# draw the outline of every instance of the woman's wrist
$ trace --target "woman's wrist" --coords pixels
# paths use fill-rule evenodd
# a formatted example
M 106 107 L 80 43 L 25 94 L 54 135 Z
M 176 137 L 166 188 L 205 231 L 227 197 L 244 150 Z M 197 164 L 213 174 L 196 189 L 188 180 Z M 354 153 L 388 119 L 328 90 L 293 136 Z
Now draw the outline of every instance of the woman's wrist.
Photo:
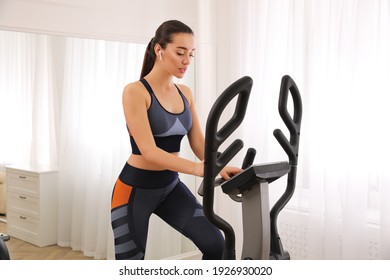
M 203 172 L 204 166 L 203 161 L 201 162 L 194 162 L 193 174 L 196 176 L 203 177 Z

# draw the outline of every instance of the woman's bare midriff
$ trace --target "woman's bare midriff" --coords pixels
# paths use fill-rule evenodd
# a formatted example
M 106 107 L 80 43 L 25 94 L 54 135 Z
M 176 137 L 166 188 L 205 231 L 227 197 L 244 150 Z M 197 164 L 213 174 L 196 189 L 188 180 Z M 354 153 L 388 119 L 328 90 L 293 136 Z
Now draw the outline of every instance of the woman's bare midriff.
M 127 162 L 128 162 L 128 164 L 132 166 L 140 169 L 151 170 L 159 171 L 161 170 L 165 170 L 165 169 L 156 164 L 146 160 L 142 155 L 139 155 L 131 154 Z M 179 153 L 171 153 L 174 155 L 178 156 Z

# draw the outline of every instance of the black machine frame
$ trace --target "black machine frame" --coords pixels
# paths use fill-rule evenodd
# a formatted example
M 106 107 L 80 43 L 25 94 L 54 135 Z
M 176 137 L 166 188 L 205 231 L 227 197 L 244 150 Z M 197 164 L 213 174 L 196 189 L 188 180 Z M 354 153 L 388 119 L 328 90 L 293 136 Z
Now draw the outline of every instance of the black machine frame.
M 210 111 L 206 124 L 205 141 L 204 176 L 199 192 L 203 197 L 204 212 L 207 219 L 223 231 L 225 238 L 225 246 L 222 259 L 236 259 L 236 240 L 234 230 L 230 224 L 214 212 L 214 187 L 222 183 L 222 188 L 225 193 L 229 194 L 232 199 L 239 202 L 243 202 L 245 193 L 255 187 L 261 190 L 255 194 L 259 200 L 260 205 L 257 210 L 262 211 L 260 220 L 256 222 L 265 224 L 260 231 L 250 235 L 252 240 L 257 237 L 263 243 L 261 253 L 253 254 L 257 257 L 264 259 L 290 259 L 290 254 L 284 250 L 277 228 L 277 219 L 280 212 L 292 197 L 295 190 L 297 171 L 300 131 L 302 116 L 302 102 L 300 93 L 293 79 L 289 75 L 282 76 L 278 105 L 279 113 L 290 133 L 289 141 L 280 129 L 275 129 L 273 134 L 289 158 L 288 162 L 273 163 L 251 166 L 256 152 L 253 148 L 249 148 L 243 163 L 244 171 L 225 183 L 216 178 L 222 169 L 244 146 L 243 141 L 239 139 L 234 140 L 222 153 L 218 150 L 225 141 L 240 125 L 244 119 L 249 98 L 253 83 L 252 78 L 246 76 L 239 79 L 230 86 L 218 97 Z M 268 203 L 268 184 L 286 174 L 288 174 L 286 190 L 269 212 Z M 237 98 L 236 105 L 232 117 L 219 129 L 219 121 L 223 112 L 227 106 L 236 96 Z M 289 93 L 291 93 L 294 109 L 293 117 L 288 110 Z M 245 210 L 243 205 L 243 215 L 246 215 L 249 210 Z M 252 256 L 248 257 L 242 256 L 244 258 L 252 258 Z M 262 213 L 268 209 L 268 213 Z

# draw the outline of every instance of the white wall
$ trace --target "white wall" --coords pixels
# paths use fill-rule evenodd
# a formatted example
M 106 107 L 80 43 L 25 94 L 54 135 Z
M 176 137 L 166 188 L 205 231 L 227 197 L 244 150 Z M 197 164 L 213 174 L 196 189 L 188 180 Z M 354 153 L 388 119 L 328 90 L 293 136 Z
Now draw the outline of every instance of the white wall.
M 186 23 L 194 30 L 197 42 L 195 74 L 197 78 L 194 89 L 198 104 L 203 104 L 198 108 L 201 121 L 204 126 L 210 108 L 218 93 L 217 89 L 216 68 L 217 63 L 216 56 L 216 11 L 222 8 L 217 1 L 203 0 L 110 0 L 0 0 L 0 29 L 7 30 L 89 38 L 131 42 L 136 43 L 147 43 L 153 35 L 157 27 L 164 21 L 170 19 L 177 19 Z
M 170 19 L 182 20 L 196 30 L 198 11 L 198 2 L 191 0 L 117 0 L 113 1 L 107 0 L 0 0 L 0 29 L 9 30 L 82 37 L 120 41 L 130 41 L 136 43 L 146 43 L 156 29 L 163 21 Z

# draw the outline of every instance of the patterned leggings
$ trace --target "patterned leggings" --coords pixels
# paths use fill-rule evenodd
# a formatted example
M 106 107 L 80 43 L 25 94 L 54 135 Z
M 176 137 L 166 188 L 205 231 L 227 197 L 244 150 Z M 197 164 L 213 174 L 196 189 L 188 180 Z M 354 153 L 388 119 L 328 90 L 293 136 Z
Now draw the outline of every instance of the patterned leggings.
M 140 169 L 133 167 L 126 163 L 114 187 L 112 196 L 111 213 L 111 220 L 115 241 L 115 256 L 117 260 L 131 259 L 135 260 L 144 259 L 149 220 L 150 216 L 154 213 L 174 228 L 194 242 L 195 244 L 203 254 L 203 259 L 221 259 L 224 245 L 224 240 L 221 232 L 204 217 L 202 205 L 197 202 L 195 197 L 184 184 L 180 181 L 176 172 L 166 170 L 162 171 L 153 171 Z

